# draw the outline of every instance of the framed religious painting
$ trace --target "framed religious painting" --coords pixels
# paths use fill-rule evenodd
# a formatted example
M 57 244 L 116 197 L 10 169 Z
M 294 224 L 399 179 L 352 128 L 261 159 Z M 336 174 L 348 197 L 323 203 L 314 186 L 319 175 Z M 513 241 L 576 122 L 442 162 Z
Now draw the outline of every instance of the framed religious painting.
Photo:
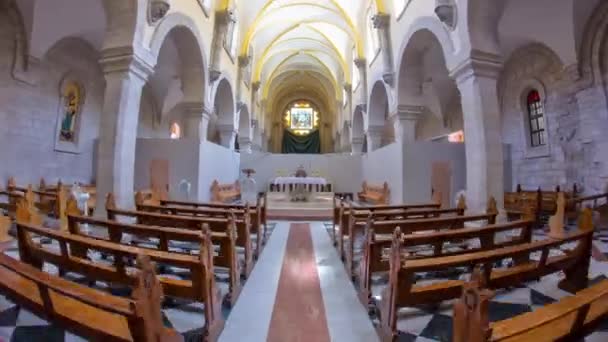
M 79 153 L 79 141 L 80 127 L 82 119 L 83 108 L 85 101 L 85 89 L 81 82 L 70 74 L 67 74 L 60 83 L 59 92 L 59 103 L 57 124 L 55 132 L 55 150 L 60 152 L 75 153 Z

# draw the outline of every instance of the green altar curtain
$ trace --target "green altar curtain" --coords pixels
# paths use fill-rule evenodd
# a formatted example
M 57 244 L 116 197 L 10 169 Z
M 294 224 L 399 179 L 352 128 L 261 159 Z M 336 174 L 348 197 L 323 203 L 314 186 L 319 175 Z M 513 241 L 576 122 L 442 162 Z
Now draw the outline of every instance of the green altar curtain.
M 283 134 L 282 149 L 282 153 L 289 154 L 321 154 L 321 147 L 320 134 L 319 130 L 316 130 L 307 135 L 303 136 L 296 135 L 289 131 L 290 130 L 285 129 Z

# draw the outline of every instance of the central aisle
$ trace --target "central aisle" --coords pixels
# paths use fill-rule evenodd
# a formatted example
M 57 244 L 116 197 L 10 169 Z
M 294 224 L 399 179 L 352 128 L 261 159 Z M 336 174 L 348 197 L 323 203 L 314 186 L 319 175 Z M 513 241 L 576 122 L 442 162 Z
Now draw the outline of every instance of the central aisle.
M 267 341 L 271 342 L 326 341 L 377 341 L 377 336 L 364 308 L 358 301 L 354 287 L 350 281 L 322 223 L 295 223 L 279 222 L 272 235 L 227 321 L 219 341 Z

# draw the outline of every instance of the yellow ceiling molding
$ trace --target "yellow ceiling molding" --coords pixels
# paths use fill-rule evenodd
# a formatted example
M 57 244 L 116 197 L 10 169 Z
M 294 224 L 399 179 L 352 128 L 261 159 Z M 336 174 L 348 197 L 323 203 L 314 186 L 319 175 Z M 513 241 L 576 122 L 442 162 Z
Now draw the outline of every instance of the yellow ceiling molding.
M 217 6 L 218 11 L 222 11 L 227 9 L 230 8 L 230 7 L 234 0 L 218 0 L 217 3 L 216 8 Z
M 287 28 L 276 36 L 265 49 L 260 57 L 257 61 L 256 66 L 254 70 L 254 82 L 259 82 L 260 80 L 263 66 L 268 54 L 275 44 L 283 37 L 294 30 L 302 25 L 318 22 L 323 22 L 341 29 L 340 27 L 328 21 L 324 20 L 311 20 L 310 22 L 308 21 L 297 22 L 293 25 Z M 344 65 L 343 69 L 348 69 L 345 67 L 347 63 L 343 63 Z M 335 46 L 330 40 L 326 40 L 331 44 Z M 321 36 L 326 39 L 328 38 L 324 35 Z M 341 54 L 338 55 L 341 56 Z
M 329 0 L 335 8 L 334 10 L 318 3 L 308 1 L 296 2 L 298 3 L 285 4 L 277 8 L 276 10 L 291 6 L 302 6 L 306 5 L 319 8 L 323 8 L 329 11 L 333 12 L 337 11 L 340 17 L 345 21 L 351 32 L 350 35 L 355 43 L 358 57 L 364 57 L 363 39 L 350 17 L 346 12 L 339 4 L 336 0 Z M 255 18 L 244 37 L 241 46 L 240 55 L 246 55 L 247 53 L 253 37 L 255 33 L 259 28 L 259 24 L 268 8 L 273 2 L 273 0 L 268 0 L 259 12 L 257 13 Z M 384 8 L 383 0 L 375 0 L 381 2 L 377 4 L 379 10 Z
M 376 7 L 379 13 L 387 13 L 386 8 L 385 0 L 375 0 L 376 4 Z
M 351 83 L 351 72 L 347 65 L 344 57 L 335 44 L 322 32 L 311 25 L 307 25 L 307 29 L 308 28 L 316 32 L 323 37 L 324 41 L 320 41 L 309 37 L 298 37 L 279 41 L 281 42 L 276 42 L 275 47 L 288 42 L 298 40 L 309 40 L 323 43 L 322 45 L 330 49 L 335 53 L 347 83 Z M 266 57 L 265 62 L 277 54 L 287 50 L 281 50 L 282 51 L 269 53 Z M 333 57 L 325 52 L 317 49 L 317 50 L 327 54 L 331 57 Z M 262 66 L 262 72 L 263 70 L 263 64 Z M 294 49 L 287 49 L 292 50 Z
M 337 87 L 337 82 L 332 73 L 325 63 L 316 56 L 308 53 L 303 54 L 307 55 L 317 62 L 327 74 L 332 84 L 334 90 L 338 98 L 342 96 L 342 92 L 340 91 L 340 87 Z M 266 98 L 268 95 L 270 87 L 273 81 L 277 76 L 276 74 L 284 64 L 292 58 L 300 54 L 301 53 L 297 52 L 289 56 L 285 59 L 275 68 L 270 76 L 264 85 L 263 92 L 263 98 Z

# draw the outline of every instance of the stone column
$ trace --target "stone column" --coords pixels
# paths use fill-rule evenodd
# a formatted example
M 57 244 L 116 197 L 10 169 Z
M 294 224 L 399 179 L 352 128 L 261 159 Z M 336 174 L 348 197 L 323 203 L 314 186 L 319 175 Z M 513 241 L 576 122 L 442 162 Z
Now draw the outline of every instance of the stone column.
M 373 127 L 369 127 L 366 133 L 367 137 L 367 141 L 368 151 L 369 152 L 375 151 L 381 147 L 383 132 L 384 128 L 381 126 L 371 126 Z
M 357 137 L 351 139 L 351 154 L 355 155 L 359 155 L 363 153 L 364 139 L 363 137 Z
M 268 152 L 268 139 L 264 130 L 261 134 L 261 148 L 263 152 Z
M 357 68 L 360 75 L 360 82 L 359 89 L 360 87 L 359 94 L 360 96 L 358 105 L 365 105 L 364 107 L 368 107 L 365 104 L 367 104 L 367 98 L 368 94 L 367 89 L 367 63 L 366 59 L 362 58 L 358 58 L 354 60 L 355 65 Z
M 220 136 L 220 144 L 225 147 L 229 148 L 230 150 L 234 150 L 235 148 L 235 141 L 237 133 L 233 125 L 218 125 L 218 129 Z
M 215 24 L 211 48 L 210 63 L 209 62 L 210 80 L 212 82 L 217 80 L 221 74 L 221 55 L 222 53 L 224 40 L 227 33 L 228 25 L 231 22 L 236 20 L 232 11 L 227 9 L 216 13 L 215 18 Z
M 243 137 L 239 136 L 238 139 L 240 151 L 242 153 L 252 153 L 253 147 L 252 140 L 248 137 Z
M 208 128 L 211 117 L 209 110 L 205 108 L 202 103 L 188 103 L 182 105 L 184 114 L 184 136 L 189 139 L 202 141 L 206 141 L 207 139 Z
M 403 142 L 407 143 L 414 142 L 416 138 L 416 125 L 421 116 L 424 111 L 424 107 L 417 106 L 399 105 L 396 113 L 392 117 L 396 142 Z
M 393 87 L 394 84 L 394 76 L 393 65 L 392 46 L 390 36 L 390 15 L 385 13 L 378 13 L 372 17 L 373 24 L 374 28 L 378 30 L 380 47 L 383 63 L 383 81 Z
M 111 192 L 114 194 L 118 207 L 129 208 L 133 207 L 135 153 L 141 94 L 148 77 L 153 71 L 153 67 L 138 55 L 126 55 L 116 50 L 102 51 L 101 63 L 104 73 L 106 86 L 101 118 L 97 165 L 97 202 L 96 215 L 100 216 L 105 214 L 105 195 Z
M 470 212 L 481 212 L 485 210 L 489 197 L 493 196 L 497 202 L 498 208 L 504 208 L 503 201 L 504 194 L 503 171 L 503 153 L 500 122 L 500 109 L 497 91 L 497 79 L 502 66 L 499 56 L 491 54 L 473 51 L 472 56 L 461 63 L 451 71 L 451 77 L 455 79 L 461 95 L 461 99 L 464 116 L 464 126 L 466 150 L 467 182 L 467 205 Z

